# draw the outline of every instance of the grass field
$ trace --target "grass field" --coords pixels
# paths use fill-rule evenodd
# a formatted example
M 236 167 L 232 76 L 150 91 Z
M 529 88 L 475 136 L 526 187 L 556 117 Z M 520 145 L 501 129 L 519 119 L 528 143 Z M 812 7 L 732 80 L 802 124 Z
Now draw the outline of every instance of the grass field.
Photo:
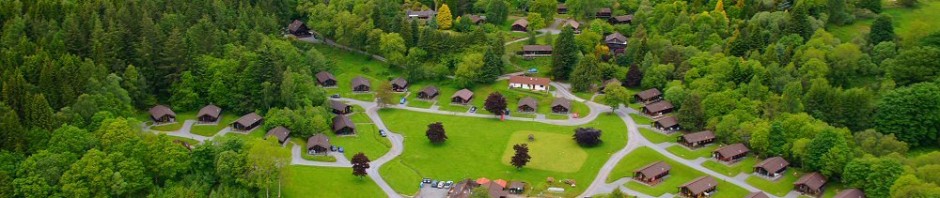
M 699 157 L 708 158 L 711 156 L 711 152 L 717 148 L 717 144 L 713 144 L 703 147 L 698 148 L 694 150 L 691 150 L 684 146 L 676 144 L 678 145 L 669 146 L 666 150 L 680 157 L 691 160 L 699 158 Z
M 625 184 L 626 187 L 652 196 L 660 196 L 666 193 L 676 193 L 678 186 L 686 183 L 705 174 L 667 158 L 664 156 L 647 147 L 640 147 L 629 154 L 615 167 L 607 181 L 612 182 L 624 177 L 632 177 L 633 171 L 654 162 L 660 161 L 664 161 L 671 166 L 670 176 L 660 183 L 652 187 L 646 185 L 635 181 L 631 181 Z M 713 197 L 731 197 L 738 198 L 743 197 L 750 192 L 742 188 L 724 181 L 718 178 L 714 178 L 719 182 L 718 187 L 718 192 L 713 195 Z
M 181 113 L 177 113 L 176 118 L 176 122 L 175 123 L 151 127 L 151 130 L 162 131 L 176 131 L 182 128 L 183 123 L 187 120 L 191 119 L 195 119 L 195 116 L 196 112 L 185 112 Z M 151 121 L 148 115 L 148 119 L 143 121 Z
M 385 197 L 385 193 L 369 178 L 360 178 L 353 176 L 351 168 L 335 168 L 321 167 L 299 166 L 289 166 L 285 169 L 283 181 L 283 193 L 284 197 L 360 197 L 364 198 Z
M 925 35 L 935 31 L 940 30 L 940 20 L 934 20 L 940 17 L 940 1 L 922 1 L 917 8 L 905 8 L 897 6 L 891 1 L 883 1 L 883 13 L 892 16 L 896 34 L 901 38 L 910 33 L 924 34 Z M 870 31 L 870 27 L 874 19 L 865 19 L 863 20 L 858 20 L 851 24 L 843 26 L 837 26 L 827 27 L 827 30 L 844 42 L 849 42 L 854 38 Z
M 213 136 L 220 131 L 225 128 L 229 126 L 229 124 L 233 122 L 241 116 L 229 113 L 222 113 L 220 118 L 221 120 L 215 125 L 193 125 L 192 130 L 191 128 L 191 133 L 208 137 Z
M 575 126 L 556 126 L 533 122 L 511 121 L 502 121 L 490 118 L 472 118 L 452 116 L 444 116 L 392 109 L 384 109 L 379 112 L 384 119 L 397 121 L 386 123 L 392 130 L 405 136 L 405 149 L 402 155 L 381 168 L 382 175 L 398 193 L 413 194 L 418 190 L 417 184 L 423 176 L 441 180 L 457 180 L 467 178 L 487 177 L 492 179 L 519 180 L 527 182 L 536 189 L 528 193 L 538 193 L 547 187 L 545 180 L 549 176 L 559 179 L 573 179 L 580 184 L 575 188 L 566 189 L 566 196 L 573 196 L 583 191 L 585 187 L 584 183 L 592 180 L 598 170 L 612 153 L 623 147 L 627 139 L 623 122 L 618 117 L 611 115 L 601 115 L 593 122 L 585 125 L 603 130 L 602 144 L 596 147 L 589 148 L 571 147 L 576 143 L 570 138 Z M 507 164 L 502 160 L 507 147 L 519 142 L 520 135 L 512 136 L 519 133 L 526 137 L 530 133 L 536 133 L 536 141 L 531 148 L 533 157 L 531 166 L 519 170 Z M 569 152 L 544 156 L 542 149 L 557 150 L 542 145 L 560 146 L 570 149 L 580 150 L 587 155 L 580 168 L 571 172 L 553 171 L 541 169 L 571 170 L 573 165 L 547 166 L 544 158 L 548 158 L 551 163 L 574 163 L 568 159 L 580 154 Z M 442 122 L 449 138 L 445 143 L 438 145 L 429 143 L 425 135 L 427 123 Z
M 789 191 L 793 189 L 793 183 L 798 179 L 798 175 L 803 175 L 791 168 L 791 169 L 784 173 L 784 176 L 775 181 L 771 181 L 758 176 L 751 176 L 746 179 L 747 183 L 768 193 L 778 196 L 785 196 Z
M 512 134 L 509 141 L 503 154 L 502 161 L 504 165 L 512 166 L 510 162 L 512 157 L 515 153 L 512 145 L 519 144 L 528 144 L 529 154 L 532 158 L 530 162 L 525 166 L 529 168 L 568 173 L 575 172 L 580 169 L 587 157 L 587 153 L 582 150 L 575 142 L 571 141 L 571 136 L 564 134 L 543 132 L 527 131 L 519 131 Z M 535 141 L 529 142 L 528 137 L 529 133 L 535 136 Z M 563 161 L 566 163 L 558 163 Z
M 673 134 L 667 136 L 667 135 L 654 131 L 650 129 L 643 128 L 639 128 L 641 135 L 642 135 L 649 140 L 654 143 L 673 142 L 675 142 L 677 137 L 681 135 L 682 134 L 678 132 L 672 133 Z
M 730 165 L 731 166 L 712 160 L 708 160 L 702 163 L 702 166 L 712 170 L 730 177 L 734 177 L 740 173 L 748 173 L 752 172 L 754 166 L 757 162 L 756 157 L 750 156 L 740 161 Z

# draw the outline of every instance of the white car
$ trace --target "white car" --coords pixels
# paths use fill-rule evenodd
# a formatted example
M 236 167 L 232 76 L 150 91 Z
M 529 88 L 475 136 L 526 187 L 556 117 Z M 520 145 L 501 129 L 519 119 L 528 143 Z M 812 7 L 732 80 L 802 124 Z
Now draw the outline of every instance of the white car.
M 442 189 L 445 183 L 446 182 L 439 182 L 436 187 L 440 189 Z

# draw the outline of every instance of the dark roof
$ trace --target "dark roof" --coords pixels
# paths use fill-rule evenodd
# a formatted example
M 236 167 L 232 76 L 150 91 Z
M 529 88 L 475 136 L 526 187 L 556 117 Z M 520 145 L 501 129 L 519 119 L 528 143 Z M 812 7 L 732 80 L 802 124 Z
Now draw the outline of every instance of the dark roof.
M 632 21 L 633 17 L 633 15 L 620 15 L 622 16 L 617 16 L 613 17 L 613 21 L 614 20 L 618 22 L 623 22 Z
M 551 80 L 547 78 L 521 76 L 515 75 L 517 76 L 510 76 L 509 81 L 509 83 L 516 83 L 523 84 L 538 85 L 549 86 Z M 549 50 L 551 50 L 550 47 Z
M 504 191 L 502 186 L 495 182 L 489 182 L 488 186 L 488 190 L 490 197 L 495 198 L 505 197 L 508 196 L 508 192 Z
M 295 19 L 288 27 L 289 31 L 294 32 L 294 31 L 298 31 L 300 27 L 304 25 L 304 24 L 301 20 L 297 20 Z
M 469 18 L 472 23 L 478 23 L 485 20 L 485 17 L 478 15 L 470 15 Z
M 391 81 L 391 84 L 397 86 L 404 87 L 408 85 L 408 81 L 403 78 L 399 77 Z
M 538 108 L 537 107 L 538 102 L 533 98 L 531 97 L 526 97 L 522 99 L 519 102 L 517 107 L 521 107 L 524 105 L 525 105 L 534 109 Z
M 605 42 L 610 43 L 623 43 L 627 42 L 627 41 L 626 37 L 618 32 L 615 32 L 606 36 L 605 37 Z
M 422 17 L 429 17 L 437 13 L 433 10 L 428 10 L 414 11 L 409 10 L 405 13 L 409 16 Z
M 268 131 L 265 137 L 272 136 L 272 135 L 278 138 L 278 140 L 282 142 L 286 140 L 288 137 L 290 133 L 290 130 L 282 126 L 278 126 L 278 127 L 272 129 Z
M 254 124 L 260 121 L 262 118 L 261 116 L 255 113 L 250 113 L 241 117 L 237 120 L 234 122 L 244 126 L 249 126 Z
M 635 94 L 636 96 L 643 100 L 648 100 L 662 95 L 662 94 L 657 88 L 653 88 L 651 89 L 645 90 Z
M 815 190 L 819 190 L 826 182 L 826 178 L 819 173 L 817 172 L 813 172 L 802 176 L 798 181 L 794 182 L 795 185 L 799 185 L 801 184 Z
M 327 80 L 336 80 L 334 76 L 330 73 L 325 71 L 321 71 L 315 75 L 319 83 L 320 82 L 324 82 Z
M 352 87 L 357 87 L 361 85 L 363 85 L 367 87 L 371 87 L 371 84 L 369 80 L 360 76 L 358 76 L 352 80 Z
M 722 147 L 714 151 L 722 155 L 727 157 L 734 156 L 742 154 L 749 152 L 749 150 L 744 144 L 740 143 L 735 143 L 737 144 L 733 144 Z
M 163 117 L 168 115 L 170 116 L 174 116 L 175 118 L 176 114 L 168 107 L 163 105 L 156 105 L 149 110 L 150 115 L 155 118 L 158 118 Z
M 788 166 L 789 165 L 788 161 L 787 161 L 781 157 L 770 157 L 772 158 L 768 158 L 757 164 L 753 167 L 759 167 L 769 172 L 774 172 L 774 173 Z
M 197 117 L 208 116 L 215 117 L 213 118 L 218 118 L 220 114 L 221 110 L 221 108 L 217 106 L 211 104 L 204 107 L 198 112 Z
M 458 97 L 465 100 L 472 98 L 473 94 L 473 92 L 467 89 L 462 89 L 458 91 L 450 98 Z
M 308 138 L 307 143 L 307 149 L 309 150 L 313 148 L 315 146 L 320 146 L 324 148 L 328 149 L 332 146 L 331 145 L 327 136 L 321 133 L 317 133 L 317 134 L 312 136 Z
M 754 192 L 746 196 L 745 198 L 770 198 L 766 194 L 761 191 L 757 191 L 759 192 Z
M 834 198 L 866 198 L 866 196 L 862 190 L 856 189 L 852 188 L 854 189 L 850 189 L 844 190 L 835 195 Z
M 528 22 L 526 18 L 521 18 L 517 20 L 511 25 L 514 26 L 518 25 L 523 27 L 527 27 L 529 22 Z
M 439 89 L 437 87 L 433 86 L 428 86 L 426 87 L 419 92 L 421 92 L 427 94 L 428 96 L 432 96 L 438 93 L 439 91 Z
M 552 46 L 548 45 L 524 45 L 522 49 L 524 50 L 522 51 L 546 51 L 551 52 L 552 50 Z
M 479 186 L 474 180 L 470 179 L 466 179 L 460 181 L 453 186 L 448 193 L 448 197 L 455 198 L 465 198 L 469 197 L 471 192 L 473 188 L 475 188 Z
M 570 109 L 571 103 L 571 101 L 565 98 L 564 98 L 558 97 L 560 98 L 554 98 L 556 99 L 552 102 L 551 107 L 559 106 L 560 105 L 566 108 L 566 109 Z
M 710 139 L 714 139 L 715 137 L 714 133 L 711 131 L 699 131 L 701 132 L 697 132 L 683 135 L 682 137 L 688 142 L 697 142 L 704 141 Z
M 558 9 L 567 9 L 567 8 L 566 4 L 560 3 L 558 3 L 556 7 Z
M 512 181 L 511 183 L 510 181 L 509 189 L 524 189 L 525 183 L 518 181 Z
M 669 128 L 678 124 L 678 122 L 676 118 L 671 116 L 666 116 L 654 122 L 661 124 L 660 125 L 663 127 Z
M 597 13 L 600 14 L 600 13 L 604 13 L 608 14 L 611 13 L 611 9 L 609 8 L 602 8 L 598 9 Z
M 341 114 L 336 116 L 333 119 L 333 129 L 334 131 L 339 130 L 345 127 L 355 129 L 355 124 L 346 116 Z
M 671 166 L 668 164 L 662 161 L 658 161 L 643 167 L 634 171 L 634 173 L 638 173 L 637 172 L 641 173 L 646 176 L 656 176 L 669 171 L 670 169 L 671 171 Z
M 345 111 L 348 106 L 349 108 L 349 105 L 344 103 L 340 101 L 334 100 L 330 100 L 330 105 L 332 109 L 341 111 Z
M 713 178 L 710 176 L 702 176 L 687 183 L 680 186 L 686 188 L 694 194 L 699 194 L 718 185 L 717 181 Z
M 670 102 L 666 101 L 661 101 L 657 102 L 644 106 L 648 111 L 653 112 L 658 112 L 663 111 L 667 109 L 671 109 L 674 107 L 673 106 Z

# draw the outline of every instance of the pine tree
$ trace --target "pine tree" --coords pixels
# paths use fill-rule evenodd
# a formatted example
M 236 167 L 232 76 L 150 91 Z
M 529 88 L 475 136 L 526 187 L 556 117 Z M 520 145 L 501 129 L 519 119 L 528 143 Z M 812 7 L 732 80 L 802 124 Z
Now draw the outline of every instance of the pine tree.
M 680 126 L 687 130 L 694 131 L 701 130 L 705 125 L 705 113 L 702 108 L 701 101 L 701 97 L 697 94 L 693 93 L 683 102 L 679 110 L 676 118 L 679 120 Z
M 483 64 L 481 79 L 483 83 L 491 83 L 495 81 L 502 73 L 502 69 L 504 66 L 502 58 L 496 54 L 495 50 L 491 48 L 487 50 L 484 54 L 484 66 Z
M 552 57 L 552 77 L 556 80 L 567 80 L 571 72 L 577 64 L 579 58 L 578 56 L 579 52 L 577 44 L 575 42 L 574 33 L 571 28 L 565 28 L 555 41 Z
M 369 163 L 370 161 L 367 156 L 366 157 L 364 153 L 360 152 L 353 156 L 351 160 L 353 172 L 353 175 L 358 177 L 361 179 L 368 174 L 365 169 L 371 168 L 370 167 Z
M 527 145 L 527 144 L 522 143 L 524 144 L 517 144 L 513 146 L 515 153 L 511 160 L 512 165 L 516 167 L 517 169 L 521 169 L 524 166 L 530 161 L 531 157 L 528 153 L 529 153 L 529 149 Z
M 503 57 L 505 54 L 505 39 L 502 31 L 499 31 L 496 35 L 496 37 L 491 44 L 491 48 L 498 57 Z
M 439 29 L 444 30 L 448 30 L 452 28 L 453 26 L 453 17 L 451 13 L 451 11 L 447 4 L 442 4 L 442 5 L 438 10 L 438 12 L 436 16 L 438 27 Z
M 625 84 L 626 87 L 635 88 L 640 86 L 642 81 L 643 74 L 639 69 L 637 65 L 638 64 L 631 64 L 627 73 Z
M 869 44 L 876 45 L 881 42 L 892 41 L 894 40 L 895 36 L 894 28 L 892 23 L 892 19 L 889 15 L 883 14 L 877 17 L 873 23 L 871 29 L 869 36 Z
M 27 104 L 29 106 L 24 115 L 24 121 L 34 127 L 38 127 L 47 130 L 51 130 L 55 128 L 56 122 L 53 110 L 46 99 L 43 94 L 34 94 L 30 100 Z
M 399 35 L 403 38 L 406 48 L 407 49 L 408 49 L 415 46 L 416 42 L 415 42 L 413 34 L 417 34 L 416 33 L 412 31 L 411 24 L 414 23 L 414 19 L 409 21 L 405 21 L 401 22 L 403 23 L 399 29 Z

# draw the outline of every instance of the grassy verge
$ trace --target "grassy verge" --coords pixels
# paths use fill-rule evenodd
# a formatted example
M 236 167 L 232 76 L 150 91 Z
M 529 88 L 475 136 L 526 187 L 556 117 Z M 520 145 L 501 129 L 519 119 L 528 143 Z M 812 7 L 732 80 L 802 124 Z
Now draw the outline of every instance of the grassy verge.
M 643 128 L 639 128 L 640 132 L 643 136 L 649 140 L 654 143 L 673 142 L 675 142 L 677 137 L 681 135 L 682 134 L 677 132 L 667 136 L 667 135 L 654 131 L 650 129 Z
M 225 128 L 229 126 L 229 123 L 231 123 L 238 119 L 240 116 L 228 113 L 222 113 L 220 120 L 217 124 L 213 125 L 194 125 L 192 128 L 191 133 L 208 137 L 213 136 L 220 131 Z
M 733 177 L 741 173 L 749 173 L 753 171 L 753 166 L 757 163 L 756 158 L 752 157 L 748 157 L 743 160 L 736 163 L 730 165 L 730 166 L 722 163 L 711 160 L 706 161 L 701 165 L 714 171 L 725 175 L 731 177 Z
M 302 153 L 302 158 L 308 160 L 326 162 L 336 162 L 337 160 L 335 157 L 327 155 L 317 155 L 315 156 L 304 153 L 303 155 Z
M 711 156 L 711 152 L 717 147 L 716 143 L 708 146 L 698 148 L 694 150 L 691 150 L 684 146 L 680 145 L 674 145 L 667 148 L 666 150 L 680 157 L 691 160 L 696 159 L 700 157 L 707 158 Z
M 283 181 L 283 193 L 284 197 L 360 197 L 364 198 L 385 197 L 385 193 L 369 178 L 361 178 L 353 176 L 351 168 L 335 168 L 321 167 L 299 166 L 288 166 L 285 170 Z
M 746 179 L 747 183 L 768 193 L 777 196 L 784 196 L 793 189 L 792 183 L 798 179 L 798 175 L 802 175 L 802 173 L 796 172 L 792 169 L 786 171 L 783 177 L 775 181 L 771 181 L 758 176 L 753 176 L 753 175 Z
M 176 131 L 182 128 L 183 124 L 186 120 L 195 119 L 195 116 L 196 112 L 186 112 L 182 113 L 178 113 L 176 117 L 176 122 L 175 123 L 156 126 L 151 127 L 151 130 L 162 131 Z M 148 116 L 147 120 L 144 121 L 150 121 L 149 116 Z
M 629 114 L 630 117 L 638 124 L 645 125 L 649 125 L 651 124 L 653 120 L 648 117 L 644 115 L 636 114 Z
M 677 187 L 696 178 L 707 175 L 692 168 L 667 158 L 666 157 L 647 147 L 640 147 L 629 154 L 615 167 L 607 181 L 612 182 L 624 177 L 632 177 L 633 171 L 654 162 L 661 161 L 668 163 L 671 167 L 670 176 L 660 183 L 652 187 L 635 181 L 631 181 L 625 184 L 626 187 L 642 193 L 657 197 L 667 193 L 671 193 L 675 194 Z M 749 193 L 747 190 L 717 178 L 714 178 L 719 182 L 718 187 L 718 192 L 713 195 L 716 197 L 743 197 Z

